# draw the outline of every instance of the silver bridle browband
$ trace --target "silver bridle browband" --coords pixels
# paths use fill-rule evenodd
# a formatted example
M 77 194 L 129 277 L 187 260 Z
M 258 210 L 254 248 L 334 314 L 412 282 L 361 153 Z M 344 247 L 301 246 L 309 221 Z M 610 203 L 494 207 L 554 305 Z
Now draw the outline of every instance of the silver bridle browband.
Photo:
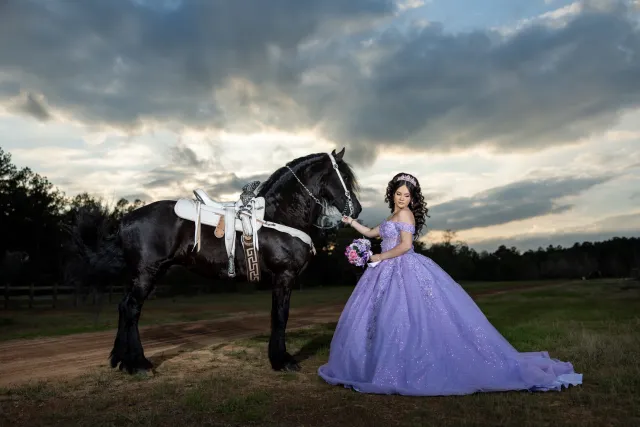
M 349 211 L 349 216 L 353 215 L 354 208 L 353 207 L 353 203 L 350 192 L 347 187 L 339 171 L 338 165 L 331 153 L 327 153 L 332 163 L 333 167 L 337 174 L 344 189 L 347 202 L 343 208 L 342 215 L 345 216 L 348 208 Z M 296 179 L 309 195 L 315 202 L 323 207 L 323 213 L 326 209 L 326 203 L 321 202 L 318 198 L 314 196 L 311 192 L 300 180 L 292 169 L 287 165 L 286 166 Z M 320 227 L 316 225 L 316 227 L 322 228 Z

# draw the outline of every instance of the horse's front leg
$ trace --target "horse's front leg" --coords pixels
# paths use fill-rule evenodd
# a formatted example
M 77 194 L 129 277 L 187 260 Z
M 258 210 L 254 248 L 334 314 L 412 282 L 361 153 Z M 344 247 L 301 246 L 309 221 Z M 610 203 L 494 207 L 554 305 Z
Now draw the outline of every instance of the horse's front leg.
M 268 351 L 269 359 L 274 370 L 296 371 L 300 370 L 300 366 L 290 354 L 286 352 L 285 334 L 289 313 L 291 292 L 295 277 L 293 273 L 285 272 L 276 277 L 273 282 L 271 320 L 271 334 Z

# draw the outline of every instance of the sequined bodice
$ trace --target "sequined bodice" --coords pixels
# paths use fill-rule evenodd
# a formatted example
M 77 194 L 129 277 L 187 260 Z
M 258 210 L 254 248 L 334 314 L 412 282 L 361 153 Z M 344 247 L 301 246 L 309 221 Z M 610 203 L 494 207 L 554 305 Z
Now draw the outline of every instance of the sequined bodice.
M 380 234 L 382 238 L 381 248 L 383 252 L 387 251 L 398 245 L 401 240 L 401 231 L 405 231 L 415 234 L 415 226 L 408 223 L 384 220 L 379 226 Z M 412 252 L 413 248 L 409 250 Z

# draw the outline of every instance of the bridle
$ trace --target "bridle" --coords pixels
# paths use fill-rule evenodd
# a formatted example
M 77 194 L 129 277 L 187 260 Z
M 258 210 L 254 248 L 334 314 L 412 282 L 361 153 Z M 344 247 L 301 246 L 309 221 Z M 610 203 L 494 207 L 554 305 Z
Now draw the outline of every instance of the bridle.
M 333 167 L 337 174 L 344 189 L 347 202 L 344 207 L 342 213 L 345 217 L 348 209 L 349 211 L 348 217 L 349 216 L 353 215 L 354 210 L 353 203 L 351 196 L 351 193 L 348 189 L 339 171 L 338 165 L 336 161 L 331 153 L 327 153 L 332 163 Z M 296 179 L 314 201 L 322 207 L 322 213 L 326 212 L 328 209 L 328 202 L 325 201 L 323 202 L 319 200 L 312 193 L 301 181 L 294 172 L 289 165 L 286 165 Z M 313 224 L 319 228 L 334 228 L 332 227 L 324 227 Z

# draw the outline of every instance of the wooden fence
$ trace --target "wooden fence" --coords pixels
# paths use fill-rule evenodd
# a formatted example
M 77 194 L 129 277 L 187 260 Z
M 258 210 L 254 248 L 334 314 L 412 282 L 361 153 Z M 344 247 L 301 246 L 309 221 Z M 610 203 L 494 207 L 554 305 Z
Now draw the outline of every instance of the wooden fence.
M 23 307 L 26 303 L 28 308 L 41 307 L 49 307 L 56 308 L 61 306 L 70 307 L 76 307 L 87 304 L 96 305 L 100 298 L 97 292 L 89 292 L 85 289 L 79 290 L 72 286 L 65 286 L 55 283 L 46 286 L 24 285 L 5 284 L 0 286 L 0 292 L 4 292 L 4 309 Z M 199 295 L 212 292 L 216 286 L 212 283 L 203 282 L 199 283 L 189 283 L 187 290 L 179 295 Z M 126 287 L 122 285 L 113 285 L 102 294 L 103 302 L 110 302 L 119 301 L 125 293 Z M 170 293 L 171 286 L 166 284 L 157 284 L 147 299 L 155 299 L 159 296 L 168 296 L 175 295 Z M 247 291 L 256 289 L 253 284 L 237 283 L 235 291 Z
M 64 300 L 68 305 L 79 306 L 84 299 L 91 296 L 91 303 L 95 305 L 97 302 L 97 292 L 89 294 L 80 291 L 76 288 L 71 286 L 63 286 L 56 283 L 50 286 L 35 286 L 32 284 L 28 286 L 13 286 L 7 283 L 4 286 L 4 308 L 7 309 L 11 306 L 11 302 L 18 302 L 18 306 L 27 301 L 29 308 L 33 308 L 36 304 L 40 305 L 44 303 L 48 306 L 56 308 L 61 300 Z M 111 303 L 114 297 L 119 298 L 124 292 L 125 286 L 111 286 L 105 295 L 108 295 L 108 301 Z

